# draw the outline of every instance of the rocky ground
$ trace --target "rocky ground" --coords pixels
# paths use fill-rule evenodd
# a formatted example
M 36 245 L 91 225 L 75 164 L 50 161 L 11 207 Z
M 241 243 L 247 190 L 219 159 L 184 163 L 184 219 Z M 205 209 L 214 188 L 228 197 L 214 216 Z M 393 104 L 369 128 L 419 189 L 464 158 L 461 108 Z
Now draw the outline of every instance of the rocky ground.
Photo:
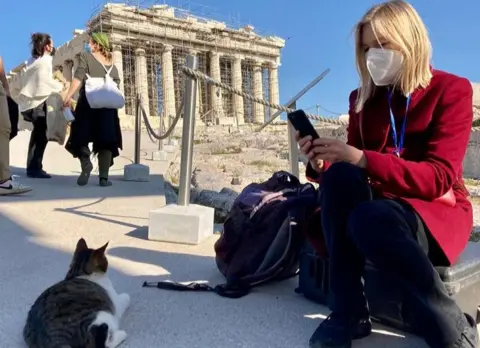
M 260 132 L 246 126 L 240 129 L 233 127 L 206 127 L 197 131 L 194 142 L 193 168 L 191 198 L 192 202 L 216 207 L 216 222 L 221 222 L 229 210 L 237 194 L 247 185 L 253 182 L 260 182 L 269 178 L 275 171 L 284 170 L 289 170 L 287 129 L 285 124 L 270 126 Z M 167 202 L 176 202 L 177 186 L 179 182 L 180 160 L 179 154 L 171 165 L 166 175 L 167 184 Z M 472 195 L 471 199 L 475 210 L 474 224 L 478 232 L 474 231 L 473 239 L 480 240 L 480 181 L 468 179 L 466 183 Z M 345 140 L 346 132 L 344 127 L 329 126 L 318 126 L 317 129 L 321 136 L 335 137 Z M 306 182 L 304 174 L 305 168 L 304 163 L 300 161 L 300 180 Z

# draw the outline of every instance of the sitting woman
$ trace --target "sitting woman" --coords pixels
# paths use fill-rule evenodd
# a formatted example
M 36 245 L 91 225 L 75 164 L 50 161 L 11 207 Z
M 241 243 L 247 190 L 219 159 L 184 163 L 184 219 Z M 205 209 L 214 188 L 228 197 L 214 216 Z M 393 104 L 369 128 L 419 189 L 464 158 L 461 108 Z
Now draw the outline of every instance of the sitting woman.
M 27 176 L 33 178 L 51 178 L 43 169 L 43 157 L 48 143 L 47 134 L 47 106 L 46 102 L 52 93 L 59 93 L 63 88 L 63 84 L 53 79 L 53 57 L 55 53 L 55 48 L 50 35 L 43 33 L 34 33 L 31 37 L 32 52 L 22 77 L 22 86 L 19 96 L 19 109 L 25 120 L 33 124 L 33 129 L 31 133 L 27 158 Z
M 107 71 L 110 71 L 110 76 L 118 85 L 120 81 L 117 68 L 113 64 L 112 51 L 107 34 L 101 33 L 93 33 L 84 53 L 80 54 L 77 68 L 74 74 L 74 78 L 64 100 L 64 106 L 71 106 L 71 98 L 80 87 L 78 100 L 75 109 L 75 121 L 71 123 L 70 135 L 65 148 L 76 158 L 79 158 L 82 171 L 77 181 L 78 185 L 82 186 L 87 185 L 93 166 L 90 159 L 89 143 L 93 143 L 93 153 L 98 155 L 99 175 L 99 186 L 111 186 L 109 179 L 109 169 L 113 163 L 113 158 L 119 157 L 119 151 L 122 147 L 122 137 L 118 115 L 118 109 L 102 108 L 91 108 L 86 96 L 85 85 L 87 76 L 92 78 L 105 77 Z
M 472 122 L 472 86 L 467 79 L 430 68 L 431 47 L 426 28 L 415 9 L 405 1 L 395 0 L 375 6 L 367 12 L 356 27 L 356 61 L 361 83 L 359 88 L 351 93 L 347 144 L 335 139 L 322 138 L 312 141 L 311 137 L 297 138 L 301 150 L 308 158 L 307 177 L 320 183 L 320 198 L 322 227 L 330 262 L 330 316 L 322 322 L 310 340 L 310 347 L 351 347 L 352 340 L 368 336 L 372 329 L 368 308 L 361 279 L 366 258 L 383 271 L 389 273 L 405 290 L 403 312 L 430 346 L 437 348 L 458 347 L 477 348 L 478 335 L 474 319 L 464 313 L 450 296 L 433 265 L 449 265 L 455 262 L 467 244 L 472 228 L 472 209 L 462 178 L 462 161 L 466 153 Z

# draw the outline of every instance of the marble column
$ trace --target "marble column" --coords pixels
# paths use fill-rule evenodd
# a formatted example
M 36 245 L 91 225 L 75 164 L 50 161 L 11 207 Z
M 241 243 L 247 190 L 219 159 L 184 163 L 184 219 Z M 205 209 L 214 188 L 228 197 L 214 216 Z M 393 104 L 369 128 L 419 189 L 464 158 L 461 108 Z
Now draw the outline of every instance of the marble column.
M 113 62 L 116 67 L 118 71 L 120 81 L 119 86 L 121 92 L 125 97 L 124 83 L 124 79 L 123 60 L 122 47 L 119 45 L 114 45 L 113 48 Z M 119 113 L 125 113 L 125 108 L 119 109 Z
M 137 48 L 135 51 L 135 84 L 136 90 L 139 94 L 147 116 L 150 116 L 148 88 L 148 79 L 147 66 L 145 54 L 145 50 L 141 48 Z
M 264 98 L 263 94 L 262 77 L 262 66 L 260 61 L 254 61 L 253 70 L 253 88 L 254 96 L 258 98 L 262 99 Z M 264 123 L 265 119 L 264 105 L 254 102 L 253 105 L 254 116 L 253 118 L 255 123 L 259 124 Z
M 173 67 L 172 54 L 173 46 L 169 45 L 164 45 L 163 49 L 162 58 L 162 74 L 163 80 L 162 84 L 163 90 L 163 109 L 165 120 L 166 122 L 169 116 L 176 116 L 176 110 L 175 91 L 174 78 Z
M 233 63 L 232 72 L 232 84 L 235 89 L 242 90 L 242 62 L 243 56 L 235 55 Z M 238 125 L 242 125 L 245 123 L 244 114 L 244 102 L 243 97 L 236 94 L 233 95 L 234 110 L 236 118 Z
M 73 76 L 73 61 L 71 60 L 66 60 L 63 62 L 62 69 L 63 75 L 67 81 L 68 83 L 72 82 Z
M 271 103 L 279 104 L 279 91 L 278 70 L 278 65 L 275 63 L 271 63 L 269 67 L 269 94 L 270 92 L 269 98 Z M 271 114 L 270 116 L 277 112 L 278 110 L 274 108 L 271 108 Z
M 222 93 L 221 89 L 213 85 L 210 85 L 211 91 L 211 106 L 214 120 L 223 116 L 223 110 L 222 101 L 221 97 Z M 210 60 L 211 58 L 210 65 L 210 74 L 213 79 L 217 81 L 221 81 L 220 64 L 220 54 L 215 51 L 211 51 Z
M 199 80 L 197 81 L 196 96 L 196 101 L 195 114 L 195 118 L 198 120 L 200 120 L 201 113 L 200 109 L 201 99 L 200 100 L 201 92 L 200 94 L 201 82 L 203 80 Z M 198 55 L 198 51 L 194 50 L 189 50 L 189 54 L 197 57 L 197 61 L 199 59 Z

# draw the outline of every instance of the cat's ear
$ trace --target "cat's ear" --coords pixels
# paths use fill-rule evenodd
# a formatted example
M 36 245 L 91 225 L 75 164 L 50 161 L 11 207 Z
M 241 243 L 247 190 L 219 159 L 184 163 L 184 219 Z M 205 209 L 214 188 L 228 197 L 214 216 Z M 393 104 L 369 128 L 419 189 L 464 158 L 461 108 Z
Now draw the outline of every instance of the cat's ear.
M 88 248 L 87 244 L 84 238 L 80 238 L 77 243 L 75 251 L 76 253 L 79 252 L 83 251 L 88 249 Z
M 105 245 L 100 248 L 95 250 L 95 254 L 100 255 L 104 255 L 106 250 L 109 243 L 108 241 Z

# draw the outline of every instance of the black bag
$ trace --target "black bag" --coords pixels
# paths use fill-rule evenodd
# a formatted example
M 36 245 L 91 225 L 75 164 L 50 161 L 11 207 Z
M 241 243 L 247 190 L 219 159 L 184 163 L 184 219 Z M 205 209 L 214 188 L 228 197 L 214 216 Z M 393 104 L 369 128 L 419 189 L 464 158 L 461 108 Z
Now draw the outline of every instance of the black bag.
M 226 277 L 226 283 L 212 287 L 206 284 L 192 283 L 186 285 L 172 282 L 144 283 L 144 287 L 155 287 L 163 289 L 184 291 L 189 290 L 214 292 L 224 297 L 235 298 L 243 297 L 249 293 L 252 287 L 272 281 L 277 281 L 289 278 L 298 274 L 300 249 L 305 239 L 302 230 L 306 218 L 315 207 L 316 199 L 316 190 L 312 184 L 301 184 L 296 177 L 284 171 L 274 173 L 270 179 L 262 183 L 253 183 L 244 188 L 235 201 L 231 210 L 224 223 L 224 231 L 215 244 L 216 262 L 218 269 Z
M 9 96 L 7 96 L 7 100 L 9 113 L 10 123 L 11 125 L 10 140 L 17 136 L 18 132 L 19 112 L 19 109 L 17 103 Z

